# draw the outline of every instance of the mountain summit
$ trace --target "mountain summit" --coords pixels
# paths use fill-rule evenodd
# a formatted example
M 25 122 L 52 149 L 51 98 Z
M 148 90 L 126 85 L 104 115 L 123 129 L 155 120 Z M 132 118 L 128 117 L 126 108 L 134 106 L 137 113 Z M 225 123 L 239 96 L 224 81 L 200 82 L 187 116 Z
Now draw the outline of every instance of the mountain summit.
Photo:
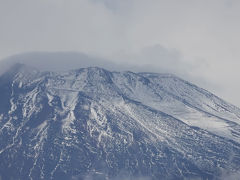
M 123 72 L 113 72 L 97 67 L 84 68 L 63 72 L 42 72 L 24 65 L 18 64 L 0 77 L 0 179 L 65 179 L 101 179 L 105 180 L 130 179 L 221 179 L 239 174 L 240 164 L 240 109 L 228 103 L 209 92 L 173 75 L 167 74 Z

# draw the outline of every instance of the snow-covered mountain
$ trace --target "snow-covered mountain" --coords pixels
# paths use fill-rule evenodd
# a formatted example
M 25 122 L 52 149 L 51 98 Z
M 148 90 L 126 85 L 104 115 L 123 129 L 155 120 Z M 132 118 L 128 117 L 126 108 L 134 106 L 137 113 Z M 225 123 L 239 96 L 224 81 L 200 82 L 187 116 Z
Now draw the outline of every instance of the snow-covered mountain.
M 127 179 L 223 179 L 227 177 L 240 175 L 240 109 L 224 101 L 211 93 L 173 75 L 150 73 L 112 72 L 96 67 L 85 68 L 64 72 L 42 72 L 24 65 L 17 64 L 0 77 L 0 179 L 95 179 L 107 179 L 112 180 Z

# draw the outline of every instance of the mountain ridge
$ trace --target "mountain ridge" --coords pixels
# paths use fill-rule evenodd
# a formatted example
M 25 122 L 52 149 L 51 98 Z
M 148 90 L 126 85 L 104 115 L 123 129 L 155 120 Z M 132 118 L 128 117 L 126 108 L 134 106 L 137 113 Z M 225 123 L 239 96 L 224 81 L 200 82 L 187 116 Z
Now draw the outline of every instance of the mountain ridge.
M 15 178 L 24 179 L 85 179 L 115 179 L 121 177 L 132 179 L 143 177 L 149 179 L 182 179 L 186 178 L 219 179 L 225 174 L 238 173 L 240 166 L 240 109 L 222 100 L 211 93 L 173 75 L 164 75 L 153 73 L 112 72 L 96 67 L 83 68 L 64 72 L 42 72 L 23 65 L 18 65 L 19 69 L 13 69 L 10 74 L 5 74 L 0 77 L 0 95 L 2 100 L 0 104 L 0 161 L 0 178 L 7 179 Z M 6 83 L 10 91 L 5 87 Z

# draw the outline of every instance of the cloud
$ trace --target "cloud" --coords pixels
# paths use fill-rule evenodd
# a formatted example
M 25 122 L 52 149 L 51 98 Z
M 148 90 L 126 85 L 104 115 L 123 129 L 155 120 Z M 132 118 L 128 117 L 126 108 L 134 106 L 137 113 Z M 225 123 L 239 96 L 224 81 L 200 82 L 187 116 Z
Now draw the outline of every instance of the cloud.
M 102 67 L 109 70 L 114 70 L 119 71 L 130 70 L 136 72 L 144 72 L 148 71 L 160 73 L 172 73 L 180 75 L 186 75 L 186 70 L 190 68 L 194 68 L 194 66 L 189 63 L 182 61 L 181 53 L 174 49 L 168 49 L 160 45 L 155 45 L 148 47 L 144 48 L 139 52 L 130 54 L 122 54 L 110 60 L 88 54 L 77 52 L 62 52 L 64 51 L 56 52 L 31 52 L 18 54 L 8 57 L 4 59 L 0 62 L 0 72 L 5 70 L 12 65 L 16 63 L 20 63 L 39 68 L 40 70 L 49 71 L 59 71 L 68 70 L 76 68 L 95 66 Z
M 46 71 L 59 71 L 68 70 L 76 68 L 82 68 L 86 67 L 95 66 L 101 67 L 110 70 L 114 70 L 119 71 L 130 70 L 135 72 L 152 71 L 160 73 L 167 73 L 171 72 L 177 74 L 181 74 L 183 69 L 187 69 L 189 65 L 187 63 L 181 62 L 180 56 L 177 51 L 173 50 L 169 50 L 159 45 L 155 45 L 157 46 L 149 47 L 144 49 L 140 52 L 136 54 L 122 54 L 121 57 L 114 59 L 116 61 L 113 61 L 83 53 L 75 52 L 32 52 L 17 54 L 6 58 L 0 61 L 0 73 L 6 71 L 11 66 L 16 63 L 20 63 L 35 67 L 41 70 Z M 173 66 L 172 64 L 176 65 L 178 66 Z M 155 66 L 152 65 L 155 64 Z M 161 64 L 161 66 L 158 65 Z
M 135 64 L 139 64 L 158 67 L 157 68 L 159 72 L 159 69 L 164 72 L 180 73 L 189 68 L 191 65 L 183 61 L 181 53 L 177 50 L 175 49 L 165 48 L 164 46 L 157 44 L 158 45 L 149 46 L 144 48 L 139 52 L 135 54 L 129 55 L 128 60 L 131 59 L 132 62 L 133 60 Z
M 114 63 L 120 64 L 127 63 L 133 66 L 140 66 L 144 67 L 149 64 L 147 69 L 152 70 L 150 67 L 165 70 L 167 69 L 173 73 L 182 72 L 192 78 L 194 83 L 201 85 L 233 103 L 240 105 L 238 99 L 240 99 L 239 91 L 240 91 L 239 79 L 240 55 L 239 47 L 240 38 L 239 34 L 240 28 L 239 15 L 240 17 L 240 1 L 236 0 L 203 0 L 199 1 L 179 0 L 160 1 L 150 0 L 52 0 L 31 1 L 33 0 L 0 0 L 1 4 L 0 9 L 0 22 L 1 26 L 0 31 L 0 59 L 4 58 L 17 53 L 36 51 L 51 51 L 55 52 L 66 51 L 82 52 L 91 56 L 98 57 L 110 60 Z M 218 88 L 206 85 L 197 79 L 204 79 L 209 82 L 208 84 L 216 84 Z M 159 57 L 169 60 L 159 60 Z
M 93 66 L 98 66 L 103 67 L 110 69 L 114 69 L 117 65 L 104 59 L 98 58 L 91 56 L 89 56 L 83 53 L 73 52 L 29 52 L 27 53 L 17 54 L 4 59 L 0 62 L 0 72 L 4 72 L 14 64 L 16 63 L 20 63 L 25 64 L 29 66 L 35 67 L 43 71 L 60 71 L 69 70 L 77 68 L 81 68 Z

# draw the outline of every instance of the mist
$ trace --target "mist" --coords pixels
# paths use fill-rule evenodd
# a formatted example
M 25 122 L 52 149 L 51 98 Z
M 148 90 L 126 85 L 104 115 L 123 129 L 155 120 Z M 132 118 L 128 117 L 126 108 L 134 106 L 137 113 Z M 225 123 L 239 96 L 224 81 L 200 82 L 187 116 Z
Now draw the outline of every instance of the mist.
M 222 98 L 236 105 L 240 106 L 239 98 L 240 100 L 239 69 L 240 65 L 239 36 L 240 25 L 239 21 L 240 13 L 240 5 L 239 1 L 235 0 L 190 1 L 186 0 L 181 1 L 175 0 L 164 1 L 123 0 L 68 0 L 36 1 L 24 0 L 20 1 L 14 0 L 6 1 L 0 0 L 0 22 L 1 26 L 0 31 L 0 59 L 6 59 L 7 57 L 28 52 L 80 52 L 90 57 L 94 57 L 97 66 L 103 65 L 110 68 L 116 69 L 120 66 L 130 70 L 142 71 L 165 72 L 176 74 L 216 94 Z M 99 59 L 107 60 L 107 64 L 103 63 L 99 64 Z M 108 63 L 117 65 L 106 66 Z M 68 62 L 65 66 L 69 67 Z

